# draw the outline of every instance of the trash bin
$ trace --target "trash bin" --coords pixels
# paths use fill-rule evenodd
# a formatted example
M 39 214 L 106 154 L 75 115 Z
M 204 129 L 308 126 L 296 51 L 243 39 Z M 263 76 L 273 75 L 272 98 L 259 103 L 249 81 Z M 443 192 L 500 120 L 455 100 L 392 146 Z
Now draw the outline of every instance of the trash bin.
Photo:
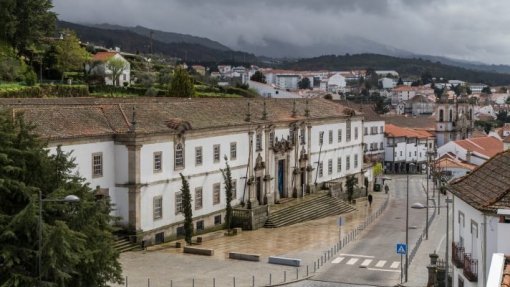
M 374 191 L 377 192 L 381 191 L 381 185 L 379 184 L 374 184 Z

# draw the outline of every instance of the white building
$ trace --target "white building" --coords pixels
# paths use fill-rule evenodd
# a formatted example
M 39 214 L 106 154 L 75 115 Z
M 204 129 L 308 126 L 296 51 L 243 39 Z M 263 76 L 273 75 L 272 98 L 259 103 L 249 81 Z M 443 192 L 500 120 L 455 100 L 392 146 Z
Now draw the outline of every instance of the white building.
M 428 158 L 428 153 L 434 151 L 434 137 L 428 131 L 401 127 L 391 124 L 386 124 L 384 133 L 386 138 L 385 151 L 385 172 L 394 173 L 421 172 L 425 170 Z
M 453 228 L 452 251 L 451 259 L 454 266 L 453 271 L 453 287 L 472 287 L 476 286 L 486 287 L 492 255 L 496 253 L 510 254 L 510 246 L 509 242 L 510 234 L 510 176 L 510 150 L 497 155 L 489 160 L 485 164 L 468 175 L 450 185 L 448 189 L 453 193 L 453 216 L 451 220 Z
M 443 155 L 450 154 L 459 159 L 473 165 L 480 166 L 492 157 L 503 151 L 503 142 L 493 137 L 488 136 L 486 137 L 479 137 L 453 141 L 447 143 L 437 149 L 437 153 L 438 157 L 442 157 Z
M 98 75 L 104 77 L 105 85 L 114 85 L 115 83 L 109 61 L 117 59 L 125 63 L 121 73 L 118 76 L 118 85 L 121 86 L 130 85 L 130 64 L 120 53 L 116 52 L 99 52 L 93 55 L 91 63 L 87 64 L 85 68 L 90 71 L 90 74 L 94 75 Z
M 327 90 L 330 92 L 334 92 L 343 91 L 344 88 L 345 90 L 346 84 L 346 78 L 339 73 L 337 73 L 328 78 L 327 83 Z
M 360 105 L 356 106 L 356 110 L 358 110 L 362 113 L 364 117 L 363 126 L 363 143 L 365 159 L 365 162 L 370 162 L 374 163 L 378 162 L 383 163 L 384 161 L 384 156 L 385 152 L 384 145 L 385 140 L 384 135 L 384 129 L 385 123 L 384 119 L 374 111 L 372 105 Z
M 278 74 L 276 75 L 275 76 L 275 83 L 278 88 L 286 90 L 294 90 L 298 89 L 298 83 L 301 79 L 300 75 L 292 74 Z
M 382 89 L 393 89 L 396 85 L 396 80 L 392 78 L 382 77 L 384 78 L 379 79 L 380 87 L 381 85 Z
M 268 98 L 301 98 L 301 96 L 297 93 L 284 90 L 278 88 L 273 85 L 266 84 L 254 81 L 249 80 L 247 83 L 248 83 L 249 87 L 254 89 L 262 96 Z
M 476 94 L 481 93 L 484 88 L 488 86 L 487 85 L 479 83 L 470 83 L 468 85 L 473 94 Z
M 218 65 L 218 67 L 217 67 L 220 74 L 223 75 L 230 74 L 232 70 L 232 66 L 228 65 Z
M 35 131 L 48 140 L 50 151 L 60 144 L 65 152 L 72 151 L 77 165 L 76 170 L 99 194 L 109 197 L 115 206 L 114 214 L 120 218 L 120 222 L 140 241 L 145 240 L 147 245 L 172 239 L 183 232 L 183 222 L 180 173 L 188 180 L 193 200 L 193 223 L 198 233 L 217 228 L 223 223 L 225 199 L 221 169 L 225 168 L 227 158 L 230 165 L 235 188 L 233 204 L 266 211 L 268 206 L 288 197 L 297 197 L 314 191 L 328 181 L 342 182 L 346 175 L 360 175 L 363 164 L 362 131 L 362 116 L 347 108 L 333 102 L 321 99 L 308 100 L 258 99 L 179 99 L 159 98 L 125 99 L 60 98 L 39 100 L 37 106 L 29 99 L 2 99 L 2 106 L 13 109 L 13 115 L 22 114 L 26 120 L 37 124 Z

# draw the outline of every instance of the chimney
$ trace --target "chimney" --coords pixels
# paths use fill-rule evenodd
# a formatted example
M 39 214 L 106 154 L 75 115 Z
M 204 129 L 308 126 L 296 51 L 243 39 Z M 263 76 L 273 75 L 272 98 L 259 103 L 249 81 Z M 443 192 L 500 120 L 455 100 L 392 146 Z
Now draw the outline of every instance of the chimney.
M 471 162 L 471 158 L 472 152 L 469 150 L 467 150 L 466 155 L 466 160 L 467 162 Z

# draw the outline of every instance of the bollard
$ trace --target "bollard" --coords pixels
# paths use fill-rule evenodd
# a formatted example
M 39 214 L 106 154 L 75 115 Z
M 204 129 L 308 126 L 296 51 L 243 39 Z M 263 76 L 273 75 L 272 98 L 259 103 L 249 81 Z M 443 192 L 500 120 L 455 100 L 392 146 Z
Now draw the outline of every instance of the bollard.
M 310 276 L 309 275 L 309 269 L 307 264 L 306 266 L 306 277 Z
M 233 287 L 237 286 L 236 285 L 236 281 L 234 276 L 233 278 Z
M 215 278 L 213 278 L 213 287 L 215 287 Z
M 195 285 L 195 281 L 193 277 L 192 279 L 192 287 L 196 286 Z
M 296 280 L 300 279 L 299 278 L 299 268 L 296 268 Z
M 149 287 L 150 287 L 150 278 L 148 278 L 147 285 Z
M 255 287 L 255 278 L 253 274 L 252 277 L 252 287 Z
M 284 281 L 282 282 L 286 282 L 286 270 L 284 270 Z
M 170 283 L 170 287 L 173 287 L 173 281 L 171 279 Z
M 269 285 L 273 284 L 272 283 L 272 275 L 270 272 L 269 277 Z
M 125 280 L 126 282 L 125 287 L 128 287 L 128 276 L 126 276 Z
M 314 261 L 314 271 L 312 272 L 316 273 L 316 263 Z

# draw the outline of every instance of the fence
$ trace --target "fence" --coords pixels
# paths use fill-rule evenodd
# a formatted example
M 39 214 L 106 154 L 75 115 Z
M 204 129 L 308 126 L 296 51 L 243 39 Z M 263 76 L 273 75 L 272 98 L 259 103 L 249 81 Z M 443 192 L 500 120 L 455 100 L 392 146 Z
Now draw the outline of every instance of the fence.
M 266 286 L 274 286 L 306 279 L 315 273 L 337 253 L 348 244 L 358 238 L 364 230 L 378 218 L 388 206 L 390 197 L 386 197 L 385 202 L 374 212 L 365 218 L 365 220 L 348 233 L 341 238 L 332 246 L 321 254 L 314 262 L 300 267 L 294 268 L 290 267 L 278 272 L 273 272 L 269 273 L 265 276 L 259 276 L 253 275 L 250 277 L 244 276 L 232 277 L 228 278 L 222 277 L 223 278 L 200 279 L 192 278 L 183 282 L 184 281 L 174 282 L 172 279 L 165 283 L 157 282 L 157 285 L 148 278 L 145 284 L 130 285 L 129 278 L 125 277 L 125 287 L 131 286 L 140 287 L 153 287 L 160 286 L 181 287 L 210 286 L 214 287 L 219 286 L 245 287 Z
M 414 246 L 409 255 L 409 265 L 411 264 L 421 244 L 423 239 L 426 235 L 427 231 L 426 228 L 428 227 L 425 227 L 417 240 Z M 436 210 L 435 208 L 432 214 L 428 220 L 428 225 L 430 228 L 430 226 L 435 218 L 436 214 Z

